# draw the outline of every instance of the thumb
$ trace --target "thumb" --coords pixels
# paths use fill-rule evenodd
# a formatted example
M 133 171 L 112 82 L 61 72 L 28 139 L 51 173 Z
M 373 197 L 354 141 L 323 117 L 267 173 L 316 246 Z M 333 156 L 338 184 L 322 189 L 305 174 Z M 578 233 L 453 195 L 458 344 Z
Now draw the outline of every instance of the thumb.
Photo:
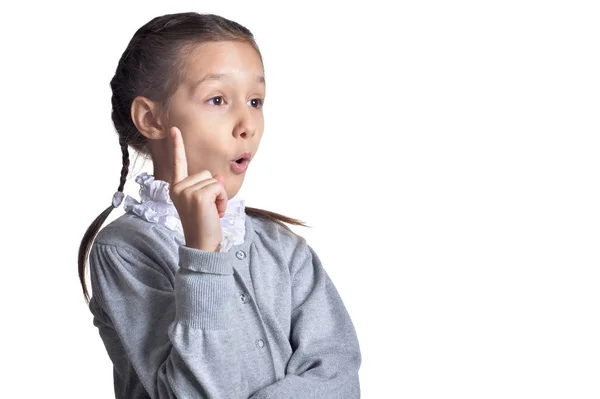
M 216 174 L 212 177 L 215 179 L 221 184 L 224 185 L 224 178 L 223 176 L 219 174 Z
M 217 206 L 217 207 L 220 219 L 221 218 L 225 215 L 225 211 L 227 206 L 227 203 L 223 203 L 222 201 L 218 201 Z M 216 180 L 222 185 L 224 186 L 225 182 L 225 180 L 223 176 L 219 174 L 216 174 L 212 177 Z

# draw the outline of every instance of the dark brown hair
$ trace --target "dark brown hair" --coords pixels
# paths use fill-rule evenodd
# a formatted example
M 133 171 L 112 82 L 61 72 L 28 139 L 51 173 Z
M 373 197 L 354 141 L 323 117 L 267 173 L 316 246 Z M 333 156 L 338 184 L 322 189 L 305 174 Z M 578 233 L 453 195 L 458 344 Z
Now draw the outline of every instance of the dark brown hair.
M 135 96 L 143 96 L 160 103 L 164 111 L 168 110 L 170 96 L 177 88 L 186 69 L 187 57 L 196 45 L 207 42 L 226 41 L 242 41 L 251 44 L 257 52 L 262 62 L 262 57 L 251 32 L 243 26 L 235 22 L 216 15 L 188 12 L 160 16 L 151 20 L 136 31 L 119 61 L 115 74 L 110 83 L 112 91 L 112 120 L 118 134 L 122 155 L 122 166 L 118 192 L 123 191 L 130 164 L 128 146 L 149 157 L 148 139 L 138 131 L 130 115 L 131 106 Z M 78 256 L 78 269 L 80 281 L 86 302 L 90 300 L 85 281 L 85 266 L 93 240 L 108 216 L 115 207 L 111 204 L 90 225 L 84 235 L 80 245 Z M 299 226 L 310 227 L 299 220 L 269 211 L 256 208 L 246 207 L 245 211 L 247 215 L 258 217 L 277 223 L 291 231 L 283 222 Z

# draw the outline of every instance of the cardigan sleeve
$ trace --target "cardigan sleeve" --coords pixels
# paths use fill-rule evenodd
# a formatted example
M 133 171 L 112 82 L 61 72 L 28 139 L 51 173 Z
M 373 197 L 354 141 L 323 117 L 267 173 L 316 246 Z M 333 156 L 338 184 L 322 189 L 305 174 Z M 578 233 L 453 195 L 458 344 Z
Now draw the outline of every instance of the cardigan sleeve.
M 90 253 L 90 270 L 94 307 L 102 309 L 94 312 L 101 336 L 112 360 L 124 357 L 110 351 L 123 351 L 150 398 L 248 398 L 248 384 L 240 359 L 240 338 L 233 310 L 233 261 L 231 252 L 208 252 L 183 246 L 179 246 L 179 266 L 172 280 L 167 277 L 164 267 L 134 248 L 104 244 L 95 242 Z M 115 376 L 123 371 L 124 365 L 115 364 Z
M 361 362 L 361 354 L 355 328 L 338 292 L 314 250 L 302 238 L 294 254 L 291 265 L 292 283 L 292 304 L 290 341 L 293 351 L 286 368 L 286 377 L 255 392 L 250 399 L 296 398 L 349 399 L 360 398 L 359 369 Z

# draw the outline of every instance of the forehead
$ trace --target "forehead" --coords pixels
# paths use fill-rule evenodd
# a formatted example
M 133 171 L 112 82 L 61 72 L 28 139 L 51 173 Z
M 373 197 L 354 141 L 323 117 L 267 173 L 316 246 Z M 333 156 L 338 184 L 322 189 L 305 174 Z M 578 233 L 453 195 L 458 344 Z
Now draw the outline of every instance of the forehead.
M 224 74 L 231 75 L 231 78 L 240 82 L 255 83 L 257 76 L 262 76 L 264 73 L 262 63 L 259 55 L 252 45 L 246 42 L 222 41 L 224 42 L 209 42 L 197 45 L 192 50 L 188 59 L 188 67 L 184 77 L 184 85 L 194 85 L 207 74 Z

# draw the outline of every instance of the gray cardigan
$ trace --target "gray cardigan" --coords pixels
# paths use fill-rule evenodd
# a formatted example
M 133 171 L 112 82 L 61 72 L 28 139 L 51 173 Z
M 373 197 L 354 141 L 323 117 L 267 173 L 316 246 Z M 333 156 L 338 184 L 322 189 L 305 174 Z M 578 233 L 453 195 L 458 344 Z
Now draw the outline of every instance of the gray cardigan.
M 226 252 L 207 252 L 185 246 L 184 237 L 161 224 L 151 223 L 128 212 L 102 228 L 96 237 L 89 255 L 92 292 L 89 308 L 112 363 L 116 398 L 233 398 L 237 399 L 326 398 L 360 398 L 359 371 L 361 356 L 356 331 L 341 298 L 315 252 L 303 238 L 275 223 L 247 215 L 245 241 Z

